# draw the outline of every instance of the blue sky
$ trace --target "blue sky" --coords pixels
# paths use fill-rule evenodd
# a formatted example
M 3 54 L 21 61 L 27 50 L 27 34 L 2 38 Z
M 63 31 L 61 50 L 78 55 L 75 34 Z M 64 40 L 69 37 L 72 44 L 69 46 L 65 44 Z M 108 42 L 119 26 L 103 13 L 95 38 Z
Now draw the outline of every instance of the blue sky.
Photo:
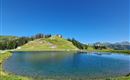
M 129 21 L 129 0 L 2 0 L 2 31 L 2 35 L 9 35 L 24 36 L 28 36 L 33 35 L 37 33 L 41 33 L 50 34 L 48 33 L 55 34 L 61 34 L 65 37 L 67 38 L 71 38 L 73 37 L 82 42 L 87 43 L 100 41 L 103 42 L 111 42 L 124 41 L 128 41 L 129 39 L 129 26 L 130 22 Z

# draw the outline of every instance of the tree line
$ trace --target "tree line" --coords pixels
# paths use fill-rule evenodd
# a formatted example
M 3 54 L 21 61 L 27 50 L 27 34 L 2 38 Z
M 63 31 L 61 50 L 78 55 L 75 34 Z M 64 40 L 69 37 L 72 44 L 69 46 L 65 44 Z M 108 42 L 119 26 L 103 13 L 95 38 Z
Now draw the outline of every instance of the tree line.
M 73 38 L 72 39 L 68 39 L 68 41 L 71 41 L 75 47 L 76 46 L 78 49 L 85 50 L 90 46 L 86 44 L 84 44 L 78 41 Z M 108 48 L 104 45 L 101 45 L 97 43 L 95 44 L 93 44 L 92 47 L 97 50 L 107 49 Z
M 51 34 L 49 34 L 45 35 L 40 33 L 33 36 L 29 37 L 19 37 L 15 39 L 2 41 L 0 43 L 0 50 L 13 49 L 18 48 L 16 47 L 21 46 L 29 42 L 30 41 L 41 38 L 47 38 L 51 37 Z
M 72 39 L 68 39 L 68 41 L 71 41 L 73 45 L 77 47 L 79 49 L 87 49 L 88 47 L 88 45 L 86 44 L 84 44 L 78 41 L 73 38 Z
M 7 39 L 0 41 L 0 50 L 13 49 L 18 48 L 16 47 L 21 46 L 29 42 L 30 41 L 41 38 L 48 38 L 52 36 L 51 34 L 44 34 L 40 33 L 33 36 L 29 37 L 20 37 L 16 38 L 9 40 L 11 39 Z M 89 45 L 85 44 L 84 44 L 73 38 L 71 39 L 66 39 L 71 42 L 73 42 L 71 43 L 79 49 L 83 49 L 81 50 L 87 49 Z M 99 50 L 103 49 L 107 49 L 107 47 L 103 45 L 99 45 L 99 43 L 95 43 L 93 46 L 94 49 L 101 49 Z

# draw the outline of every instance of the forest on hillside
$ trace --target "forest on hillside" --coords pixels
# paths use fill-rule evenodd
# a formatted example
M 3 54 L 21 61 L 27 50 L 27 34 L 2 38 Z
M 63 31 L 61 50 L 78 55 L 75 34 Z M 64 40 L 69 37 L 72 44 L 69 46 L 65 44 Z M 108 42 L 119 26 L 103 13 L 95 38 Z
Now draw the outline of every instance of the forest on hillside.
M 48 38 L 52 36 L 51 34 L 44 34 L 40 33 L 29 37 L 24 37 L 10 36 L 0 36 L 0 50 L 13 49 L 15 49 L 19 46 L 21 46 L 29 42 L 30 41 L 32 41 L 36 39 L 43 38 Z M 87 49 L 89 46 L 94 47 L 92 48 L 99 50 L 106 49 L 110 48 L 108 49 L 121 50 L 130 50 L 130 42 L 127 41 L 115 43 L 104 43 L 98 42 L 88 45 L 90 44 L 84 44 L 77 40 L 73 38 L 72 39 L 68 38 L 67 40 L 73 43 L 73 45 L 77 47 L 78 49 L 83 50 L 87 50 Z

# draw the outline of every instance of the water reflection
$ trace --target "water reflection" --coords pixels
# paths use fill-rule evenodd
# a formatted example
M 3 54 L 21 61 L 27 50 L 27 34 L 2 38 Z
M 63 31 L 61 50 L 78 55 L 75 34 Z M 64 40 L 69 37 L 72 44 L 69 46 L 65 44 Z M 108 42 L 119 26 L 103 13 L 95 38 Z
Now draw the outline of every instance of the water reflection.
M 43 77 L 41 76 L 48 77 L 57 77 L 55 76 L 62 78 L 60 77 L 83 78 L 95 78 L 110 77 L 124 75 L 128 74 L 130 71 L 130 63 L 129 65 L 130 59 L 130 55 L 116 54 L 108 53 L 110 54 L 100 53 L 93 53 L 95 54 L 87 53 L 89 54 L 81 53 L 83 54 L 72 52 L 14 52 L 13 56 L 6 61 L 4 65 L 4 67 L 6 71 L 16 73 L 16 74 L 29 76 L 36 77 Z

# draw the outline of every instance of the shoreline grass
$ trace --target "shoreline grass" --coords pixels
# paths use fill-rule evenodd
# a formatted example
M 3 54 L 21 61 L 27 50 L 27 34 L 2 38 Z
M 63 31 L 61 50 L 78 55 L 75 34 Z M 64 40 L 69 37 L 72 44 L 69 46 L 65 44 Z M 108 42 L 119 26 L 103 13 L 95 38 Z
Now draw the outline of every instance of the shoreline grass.
M 106 52 L 117 53 L 126 54 L 130 54 L 130 50 L 80 50 L 78 51 L 85 52 Z
M 2 65 L 5 60 L 12 56 L 13 53 L 9 52 L 3 52 L 5 53 L 0 53 L 0 80 L 32 80 L 29 78 L 25 77 L 16 75 L 6 72 L 3 70 L 3 66 Z
M 97 50 L 97 52 L 106 52 L 119 53 L 126 54 L 130 54 L 130 50 Z
M 27 50 L 21 49 L 23 50 L 13 50 L 16 51 L 22 51 L 20 52 L 27 51 L 31 51 L 29 52 L 34 51 L 65 51 L 70 52 L 68 51 L 77 52 L 106 52 L 119 53 L 126 54 L 130 54 L 130 50 L 75 50 L 69 49 L 71 50 L 67 49 L 57 49 L 51 50 L 47 49 L 43 50 L 34 50 L 36 49 L 32 50 Z

